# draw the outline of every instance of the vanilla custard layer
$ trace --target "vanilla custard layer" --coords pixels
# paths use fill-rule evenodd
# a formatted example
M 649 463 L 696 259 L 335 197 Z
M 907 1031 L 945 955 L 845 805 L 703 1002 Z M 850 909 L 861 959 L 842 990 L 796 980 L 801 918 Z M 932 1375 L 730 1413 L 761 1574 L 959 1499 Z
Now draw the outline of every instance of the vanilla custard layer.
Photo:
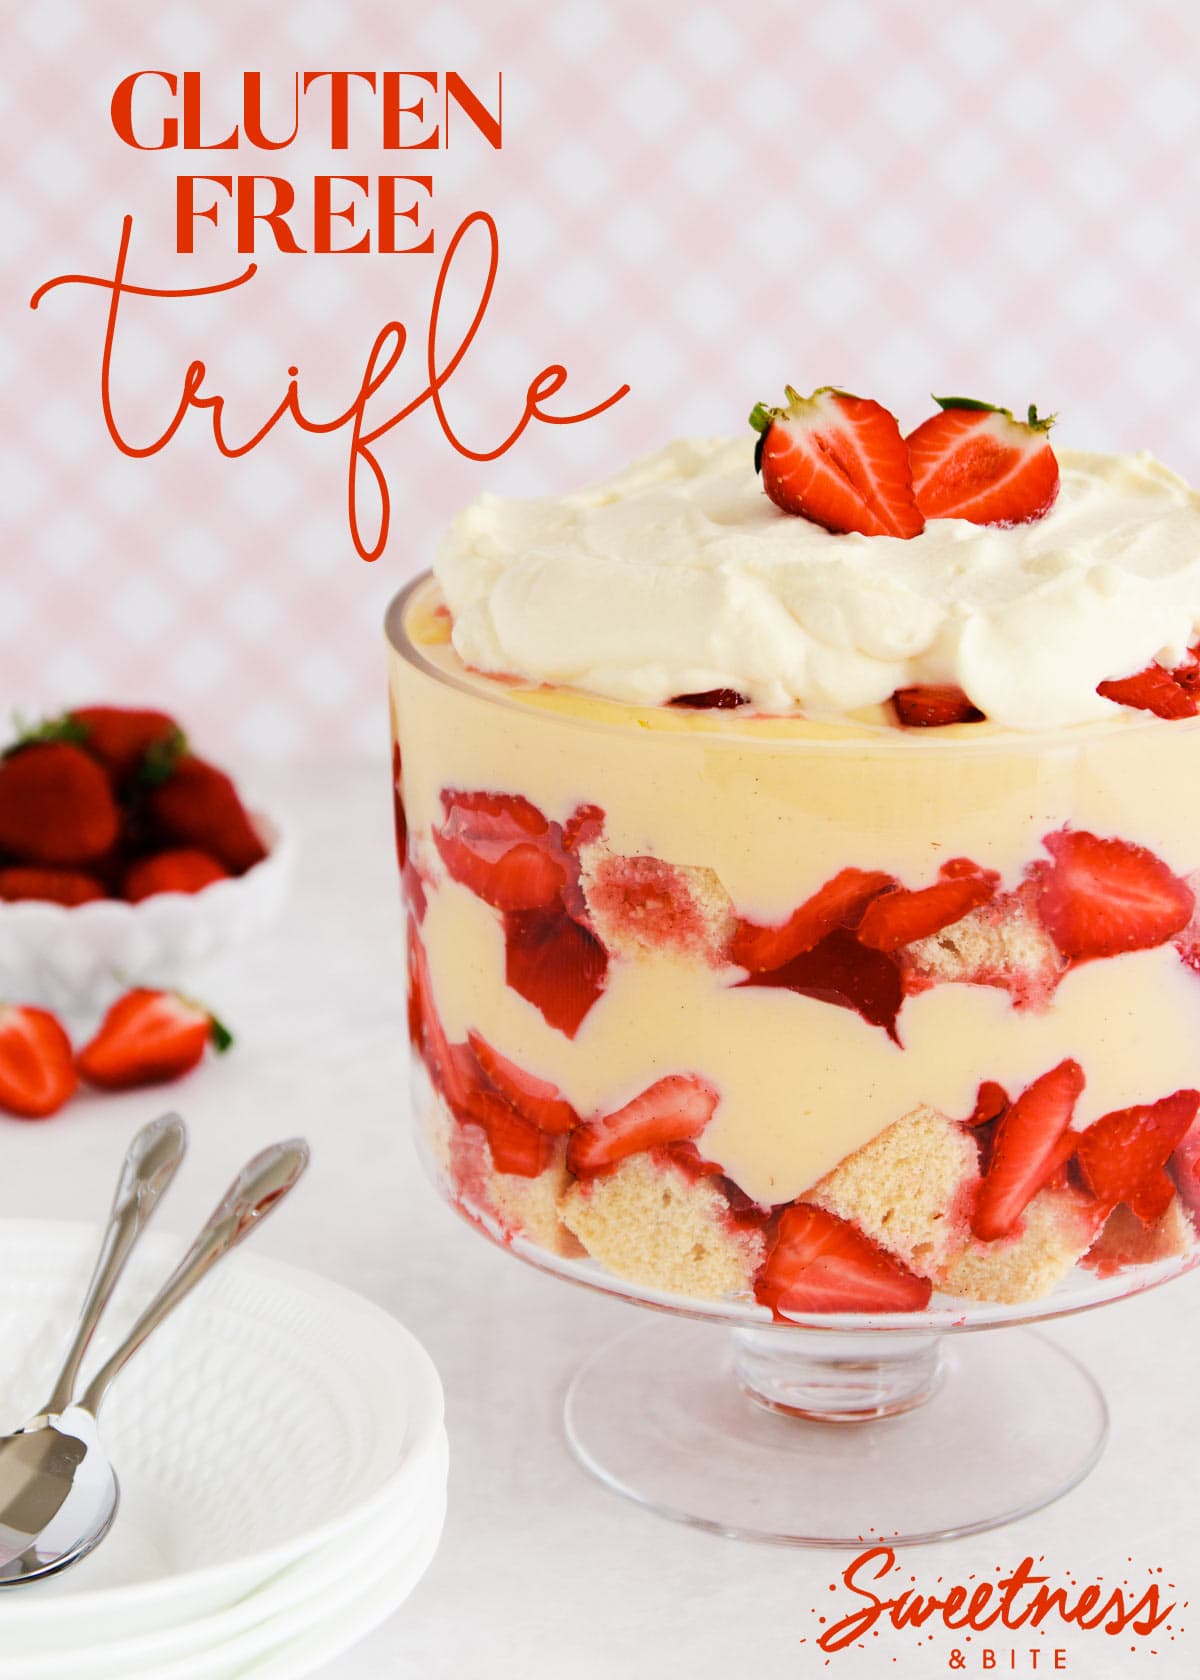
M 833 874 L 849 865 L 891 871 L 912 889 L 932 882 L 942 861 L 961 855 L 999 871 L 1010 886 L 1042 852 L 1041 837 L 1065 824 L 1146 845 L 1181 875 L 1200 866 L 1200 719 L 1169 722 L 1128 711 L 1107 723 L 1036 736 L 1014 735 L 980 723 L 931 732 L 860 723 L 828 724 L 663 708 L 632 708 L 559 690 L 512 688 L 465 671 L 446 638 L 444 620 L 427 616 L 436 595 L 428 585 L 415 596 L 407 624 L 429 671 L 391 653 L 393 702 L 404 759 L 409 827 L 422 834 L 443 820 L 442 788 L 521 792 L 553 820 L 565 820 L 579 803 L 595 803 L 606 813 L 605 838 L 612 851 L 713 868 L 743 917 L 779 922 Z
M 695 1071 L 716 1084 L 722 1101 L 701 1145 L 752 1197 L 770 1203 L 791 1199 L 920 1101 L 959 1117 L 971 1113 L 979 1081 L 993 1078 L 1015 1093 L 1068 1054 L 1080 1060 L 1089 1081 L 1075 1123 L 1200 1082 L 1200 981 L 1169 947 L 1084 964 L 1065 977 L 1048 1013 L 1018 1012 L 999 988 L 943 984 L 906 1001 L 899 1018 L 900 1048 L 853 1012 L 783 990 L 733 985 L 739 977 L 669 960 L 610 961 L 606 988 L 570 1041 L 507 985 L 500 916 L 443 875 L 428 831 L 442 820 L 442 788 L 521 793 L 552 819 L 565 820 L 581 802 L 601 806 L 612 851 L 714 868 L 741 915 L 776 923 L 847 865 L 891 871 L 909 888 L 928 884 L 949 857 L 968 856 L 1013 884 L 1042 852 L 1041 837 L 1065 824 L 1148 846 L 1182 875 L 1200 864 L 1200 728 L 1139 717 L 1033 738 L 970 725 L 931 736 L 885 729 L 628 708 L 553 691 L 512 689 L 463 673 L 454 653 L 417 614 L 426 669 L 392 652 L 391 681 L 411 842 L 436 879 L 423 927 L 436 1007 L 453 1042 L 473 1028 L 529 1072 L 554 1081 L 582 1113 L 611 1110 L 667 1072 Z
M 1081 966 L 1066 976 L 1048 1014 L 1014 1011 L 1006 993 L 988 986 L 942 985 L 906 1001 L 898 1023 L 903 1049 L 854 1012 L 781 989 L 735 986 L 740 970 L 720 974 L 671 959 L 609 963 L 607 986 L 572 1040 L 547 1025 L 537 1009 L 504 984 L 505 951 L 500 917 L 466 889 L 451 881 L 433 891 L 422 929 L 436 1007 L 451 1042 L 464 1041 L 470 1028 L 529 1072 L 553 1081 L 582 1114 L 609 1112 L 667 1073 L 697 1072 L 720 1091 L 721 1103 L 698 1145 L 751 1196 L 768 1205 L 802 1194 L 843 1158 L 923 1101 L 956 1118 L 971 1114 L 980 1081 L 995 1078 L 1013 1094 L 1068 1055 L 1078 1058 L 1088 1077 L 1075 1124 L 1200 1083 L 1200 983 L 1170 947 Z

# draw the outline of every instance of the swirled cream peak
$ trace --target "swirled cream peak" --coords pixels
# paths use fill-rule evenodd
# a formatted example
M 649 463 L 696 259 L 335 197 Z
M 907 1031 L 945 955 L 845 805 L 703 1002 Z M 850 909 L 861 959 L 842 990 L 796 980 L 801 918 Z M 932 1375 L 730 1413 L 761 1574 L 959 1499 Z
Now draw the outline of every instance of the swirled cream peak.
M 1200 495 L 1146 453 L 1120 458 L 1061 451 L 1061 494 L 1046 518 L 1011 528 L 980 527 L 959 519 L 933 520 L 912 540 L 833 533 L 775 508 L 754 473 L 751 442 L 680 439 L 610 480 L 561 497 L 527 500 L 482 497 L 457 516 L 442 543 L 434 569 L 453 620 L 453 647 L 469 667 L 644 705 L 715 688 L 733 688 L 767 712 L 850 713 L 886 701 L 899 686 L 954 683 L 1001 728 L 1033 730 L 1102 719 L 1118 709 L 1095 692 L 1099 682 L 1132 674 L 1154 659 L 1178 665 L 1200 633 Z

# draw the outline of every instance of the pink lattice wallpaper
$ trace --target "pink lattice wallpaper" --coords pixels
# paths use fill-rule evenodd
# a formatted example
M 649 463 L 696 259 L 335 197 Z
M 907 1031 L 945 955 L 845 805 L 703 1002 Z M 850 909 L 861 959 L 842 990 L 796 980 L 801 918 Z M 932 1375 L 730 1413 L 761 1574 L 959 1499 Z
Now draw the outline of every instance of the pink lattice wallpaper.
M 1194 381 L 1200 294 L 1200 22 L 1183 0 L 1020 0 L 1004 7 L 946 0 L 729 0 L 652 6 L 640 0 L 459 0 L 419 7 L 374 0 L 104 0 L 11 0 L 2 7 L 5 169 L 0 183 L 4 561 L 0 573 L 0 705 L 36 710 L 102 696 L 162 702 L 243 754 L 379 748 L 384 727 L 379 619 L 388 594 L 430 559 L 439 526 L 478 491 L 545 493 L 604 472 L 680 431 L 739 430 L 753 401 L 831 381 L 880 398 L 912 425 L 943 389 L 1060 411 L 1060 439 L 1083 447 L 1150 448 L 1185 473 L 1200 474 Z M 246 456 L 219 457 L 207 412 L 193 407 L 162 451 L 135 459 L 114 447 L 100 405 L 100 362 L 109 292 L 64 284 L 27 307 L 38 286 L 63 273 L 112 276 L 124 216 L 132 216 L 126 281 L 161 290 L 215 286 L 239 274 L 230 187 L 197 185 L 193 255 L 177 253 L 175 180 L 182 175 L 277 174 L 295 185 L 295 255 L 259 238 L 252 282 L 194 298 L 124 297 L 114 341 L 110 398 L 127 439 L 154 440 L 170 422 L 189 363 L 201 358 L 232 437 L 248 438 L 283 398 L 292 367 L 305 413 L 336 416 L 359 389 L 372 340 L 389 319 L 405 324 L 409 341 L 389 380 L 393 411 L 422 391 L 433 286 L 453 230 L 476 209 L 494 217 L 500 253 L 486 316 L 443 393 L 457 435 L 485 454 L 514 427 L 531 378 L 561 362 L 569 380 L 548 407 L 578 413 L 629 383 L 628 396 L 576 425 L 530 424 L 509 452 L 479 463 L 453 450 L 429 401 L 391 431 L 376 450 L 392 502 L 388 546 L 372 566 L 356 555 L 347 524 L 347 428 L 318 435 L 282 421 Z M 410 237 L 434 229 L 434 254 L 313 254 L 313 176 L 412 175 Z M 109 112 L 115 88 L 133 71 L 199 72 L 198 149 L 136 150 L 120 138 Z M 287 133 L 295 72 L 375 71 L 348 84 L 347 146 L 332 151 L 329 77 L 302 96 L 298 138 L 284 150 L 222 150 L 213 144 L 243 120 L 243 71 L 258 70 L 263 134 Z M 405 71 L 403 104 L 437 85 L 422 116 L 407 114 L 409 143 L 443 116 L 436 147 L 384 152 L 384 71 Z M 447 291 L 448 339 L 478 301 L 485 264 L 477 241 Z M 139 83 L 131 111 L 145 145 L 180 108 L 161 79 Z M 450 71 L 478 98 L 480 121 L 439 101 Z M 375 225 L 374 187 L 364 194 L 356 229 Z

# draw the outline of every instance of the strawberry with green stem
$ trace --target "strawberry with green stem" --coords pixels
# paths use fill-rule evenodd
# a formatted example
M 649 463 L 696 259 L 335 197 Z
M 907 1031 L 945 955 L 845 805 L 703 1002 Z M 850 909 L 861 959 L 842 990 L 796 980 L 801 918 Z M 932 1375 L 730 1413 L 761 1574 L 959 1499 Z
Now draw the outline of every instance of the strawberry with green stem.
M 119 998 L 107 1012 L 97 1032 L 76 1056 L 78 1071 L 89 1084 L 107 1090 L 122 1090 L 175 1080 L 198 1065 L 210 1043 L 218 1053 L 224 1053 L 234 1040 L 222 1023 L 204 1007 L 173 992 L 138 987 Z
M 1029 405 L 1027 421 L 1017 421 L 1009 410 L 964 397 L 933 397 L 940 410 L 915 429 L 906 439 L 915 501 L 925 519 L 959 518 L 981 525 L 1011 526 L 1036 520 L 1048 513 L 1059 492 L 1059 465 L 1047 437 L 1055 416 L 1039 418 L 1035 405 Z
M 779 409 L 759 403 L 750 414 L 750 424 L 759 434 L 754 460 L 767 496 L 784 512 L 799 515 L 832 532 L 910 538 L 923 531 L 925 520 L 915 500 L 908 452 L 894 416 L 880 404 L 830 387 L 818 388 L 808 399 L 786 386 L 787 406 Z

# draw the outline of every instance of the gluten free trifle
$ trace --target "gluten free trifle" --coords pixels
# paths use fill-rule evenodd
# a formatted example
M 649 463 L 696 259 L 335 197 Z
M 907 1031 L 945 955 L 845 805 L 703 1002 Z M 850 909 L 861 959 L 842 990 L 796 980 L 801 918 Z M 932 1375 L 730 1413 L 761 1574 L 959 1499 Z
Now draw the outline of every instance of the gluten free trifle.
M 1200 1204 L 1200 496 L 1154 459 L 1053 451 L 1045 421 L 953 398 L 907 437 L 881 405 L 827 388 L 804 400 L 789 388 L 785 405 L 752 413 L 757 440 L 680 440 L 607 482 L 554 499 L 476 501 L 450 527 L 433 572 L 398 599 L 389 620 L 397 832 L 408 910 L 409 1029 L 422 1072 L 420 1108 L 429 1154 L 456 1204 L 492 1234 L 690 1301 L 758 1303 L 779 1317 L 923 1309 L 933 1294 L 1012 1303 L 1043 1297 L 1080 1263 L 1101 1275 L 1190 1252 Z

